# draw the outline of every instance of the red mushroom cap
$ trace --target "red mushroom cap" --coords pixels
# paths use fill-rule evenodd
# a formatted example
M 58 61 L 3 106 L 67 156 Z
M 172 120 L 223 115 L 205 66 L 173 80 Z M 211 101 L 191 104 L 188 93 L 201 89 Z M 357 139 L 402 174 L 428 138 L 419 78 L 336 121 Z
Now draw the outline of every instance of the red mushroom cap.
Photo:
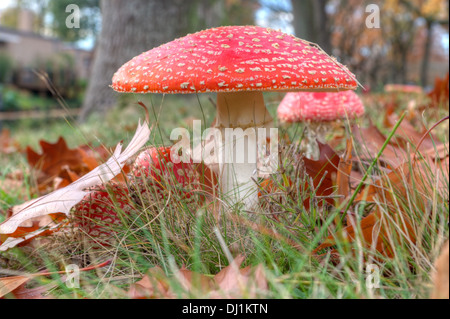
M 364 113 L 364 105 L 356 93 L 352 91 L 344 91 L 340 92 L 309 92 L 287 93 L 278 108 L 278 116 L 280 120 L 287 122 L 291 122 L 310 121 L 314 122 L 323 121 L 332 121 L 340 119 L 360 117 Z
M 106 246 L 110 245 L 115 232 L 114 228 L 121 224 L 121 220 L 117 213 L 118 208 L 129 215 L 133 208 L 128 195 L 128 188 L 119 184 L 111 184 L 109 192 L 106 186 L 101 186 L 84 197 L 82 201 L 74 207 L 74 224 L 87 234 L 91 238 L 95 238 L 97 243 Z
M 267 91 L 309 91 L 314 90 L 331 91 L 355 89 L 357 85 L 354 75 L 344 66 L 310 43 L 279 31 L 255 26 L 227 26 L 202 31 L 177 39 L 146 52 L 134 58 L 122 66 L 113 77 L 112 89 L 121 92 L 150 93 L 185 93 L 208 92 Z
M 171 184 L 172 185 L 178 184 L 184 188 L 185 188 L 195 182 L 197 177 L 194 165 L 191 163 L 174 163 L 171 158 L 171 147 L 151 147 L 139 154 L 135 161 L 133 168 L 133 174 L 137 177 L 144 177 L 147 183 L 154 185 L 158 193 L 165 189 L 165 185 Z M 182 191 L 182 195 L 189 199 L 190 196 L 189 192 Z

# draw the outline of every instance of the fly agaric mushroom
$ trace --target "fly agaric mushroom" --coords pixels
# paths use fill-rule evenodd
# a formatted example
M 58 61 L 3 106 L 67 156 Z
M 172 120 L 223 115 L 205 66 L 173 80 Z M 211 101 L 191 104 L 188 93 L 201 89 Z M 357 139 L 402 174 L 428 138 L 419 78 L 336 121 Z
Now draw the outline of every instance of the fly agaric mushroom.
M 384 87 L 385 92 L 391 93 L 418 94 L 423 94 L 424 92 L 422 87 L 420 86 L 415 85 L 397 84 L 386 84 Z
M 219 183 L 223 194 L 230 196 L 231 204 L 243 201 L 247 209 L 251 209 L 257 201 L 257 187 L 251 177 L 256 177 L 257 161 L 249 158 L 251 154 L 257 154 L 258 143 L 256 133 L 258 128 L 271 129 L 273 121 L 264 104 L 262 91 L 333 91 L 355 89 L 357 85 L 355 78 L 347 69 L 315 46 L 310 43 L 279 31 L 255 26 L 226 26 L 202 31 L 177 39 L 146 52 L 134 58 L 122 66 L 113 77 L 112 88 L 120 92 L 149 93 L 194 93 L 217 92 L 217 114 L 215 127 L 220 130 L 225 151 L 219 161 Z M 234 141 L 226 140 L 227 129 L 240 129 L 247 133 L 247 147 L 244 152 L 244 162 L 234 160 L 234 155 L 238 149 Z
M 83 200 L 74 207 L 74 224 L 98 244 L 105 246 L 110 245 L 115 232 L 114 228 L 121 224 L 121 220 L 117 213 L 120 210 L 129 215 L 133 208 L 129 197 L 127 188 L 115 183 L 107 186 L 102 185 L 85 196 Z
M 307 126 L 306 133 L 308 150 L 307 155 L 317 159 L 317 155 L 316 139 L 325 144 L 324 135 L 328 129 L 330 122 L 345 119 L 353 119 L 362 116 L 365 111 L 363 103 L 356 93 L 352 91 L 343 91 L 341 92 L 295 92 L 287 93 L 279 105 L 278 110 L 278 118 L 283 122 L 304 122 Z
M 163 190 L 168 187 L 164 185 L 180 186 L 186 188 L 196 182 L 196 173 L 194 165 L 191 163 L 174 163 L 171 158 L 171 147 L 151 147 L 139 154 L 134 163 L 132 172 L 135 177 L 142 177 L 147 185 L 152 185 L 158 194 L 158 195 L 162 196 Z M 190 198 L 191 194 L 184 189 L 179 192 L 183 198 Z

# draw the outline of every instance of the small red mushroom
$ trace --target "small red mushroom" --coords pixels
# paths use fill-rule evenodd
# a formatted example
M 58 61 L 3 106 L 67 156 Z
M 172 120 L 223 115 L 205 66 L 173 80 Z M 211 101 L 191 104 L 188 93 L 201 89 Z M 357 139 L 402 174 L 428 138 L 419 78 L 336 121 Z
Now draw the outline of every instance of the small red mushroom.
M 278 118 L 284 122 L 326 122 L 347 119 L 351 119 L 359 117 L 363 115 L 365 111 L 363 103 L 357 94 L 352 91 L 343 91 L 341 92 L 309 92 L 287 93 L 278 108 Z
M 422 94 L 425 92 L 424 91 L 422 87 L 417 85 L 397 84 L 386 84 L 384 87 L 385 92 L 392 93 L 414 94 Z
M 82 230 L 87 236 L 98 244 L 105 246 L 110 245 L 116 233 L 115 227 L 121 225 L 121 220 L 118 214 L 119 210 L 129 215 L 133 208 L 128 193 L 128 189 L 120 184 L 115 183 L 107 186 L 102 185 L 90 193 L 78 204 L 74 208 L 73 221 L 75 226 Z
M 172 160 L 171 153 L 171 147 L 150 147 L 139 154 L 133 166 L 132 172 L 135 177 L 143 178 L 145 183 L 154 187 L 157 193 L 163 197 L 163 191 L 170 187 L 173 188 L 178 188 L 177 193 L 181 194 L 183 198 L 191 198 L 191 193 L 187 189 L 197 181 L 197 174 L 195 170 L 195 166 L 191 163 L 180 162 L 178 158 Z
M 307 126 L 306 133 L 308 150 L 306 155 L 309 157 L 318 158 L 318 148 L 313 145 L 317 145 L 316 140 L 318 140 L 322 143 L 326 142 L 324 136 L 329 129 L 331 122 L 348 119 L 350 120 L 362 116 L 365 111 L 364 105 L 358 95 L 352 91 L 343 91 L 339 92 L 296 92 L 287 93 L 279 105 L 277 112 L 279 119 L 283 122 L 304 122 Z

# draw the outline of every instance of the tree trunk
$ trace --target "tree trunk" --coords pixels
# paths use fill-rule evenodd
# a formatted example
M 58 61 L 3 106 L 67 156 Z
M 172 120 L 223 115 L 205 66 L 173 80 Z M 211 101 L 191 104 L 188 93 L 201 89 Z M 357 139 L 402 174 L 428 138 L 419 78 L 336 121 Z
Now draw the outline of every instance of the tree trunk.
M 91 76 L 79 120 L 84 121 L 91 112 L 105 112 L 116 104 L 117 95 L 109 86 L 114 73 L 123 64 L 135 56 L 139 54 L 178 37 L 184 35 L 189 26 L 188 15 L 185 13 L 189 11 L 190 1 L 180 0 L 101 0 L 102 18 L 102 30 L 98 41 Z
M 331 33 L 328 16 L 326 12 L 326 8 L 327 0 L 314 0 L 315 16 L 315 31 L 317 35 L 317 43 L 327 53 L 331 54 Z
M 295 35 L 298 37 L 311 42 L 317 43 L 317 37 L 314 26 L 315 24 L 315 20 L 314 7 L 313 0 L 304 0 L 300 1 L 296 0 L 291 0 L 293 10 L 294 20 L 293 24 L 294 24 Z
M 426 87 L 428 83 L 428 75 L 429 63 L 431 51 L 433 32 L 433 22 L 427 19 L 426 26 L 426 37 L 425 41 L 423 58 L 421 68 L 420 76 L 421 82 L 422 87 Z
M 190 3 L 189 10 L 187 13 L 189 26 L 187 32 L 193 32 L 206 29 L 218 26 L 222 20 L 224 16 L 225 10 L 225 3 L 220 0 L 189 0 Z
M 325 52 L 330 53 L 331 48 L 330 37 L 330 28 L 325 8 L 326 8 L 327 0 L 291 0 L 293 10 L 294 20 L 293 24 L 296 36 L 305 40 L 318 44 Z

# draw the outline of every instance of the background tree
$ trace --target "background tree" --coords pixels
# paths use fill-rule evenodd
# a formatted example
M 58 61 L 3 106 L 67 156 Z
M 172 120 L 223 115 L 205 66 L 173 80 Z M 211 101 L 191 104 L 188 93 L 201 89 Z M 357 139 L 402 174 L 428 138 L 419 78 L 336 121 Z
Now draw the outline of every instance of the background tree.
M 255 11 L 260 7 L 258 0 L 190 0 L 190 4 L 187 12 L 188 20 L 188 26 L 186 30 L 186 33 L 198 31 L 222 25 L 251 25 L 255 24 Z
M 18 28 L 18 24 L 19 18 L 20 7 L 16 6 L 12 7 L 10 7 L 3 10 L 1 17 L 1 25 L 9 28 L 16 29 Z
M 219 1 L 223 4 L 223 15 L 221 23 L 223 25 L 251 25 L 255 24 L 255 13 L 261 6 L 260 2 L 256 0 L 227 0 L 223 1 Z
M 192 32 L 225 24 L 254 24 L 254 11 L 256 7 L 253 0 L 235 0 L 231 1 L 211 0 L 197 0 L 193 1 L 177 0 L 101 0 L 101 10 L 103 18 L 102 30 L 98 40 L 92 72 L 81 113 L 79 118 L 82 122 L 92 112 L 105 112 L 108 108 L 113 107 L 116 103 L 117 94 L 109 87 L 113 74 L 121 65 L 137 55 L 176 38 Z M 232 12 L 238 12 L 241 7 L 240 15 Z
M 297 36 L 318 44 L 327 52 L 335 56 L 343 63 L 356 73 L 361 82 L 372 84 L 376 84 L 380 82 L 390 82 L 405 83 L 411 81 L 411 77 L 408 71 L 408 63 L 418 38 L 424 32 L 423 52 L 418 52 L 422 59 L 420 71 L 420 81 L 423 86 L 428 85 L 429 64 L 433 40 L 433 28 L 437 25 L 448 26 L 448 0 L 388 0 L 376 3 L 380 7 L 381 29 L 366 28 L 365 22 L 367 15 L 365 8 L 374 1 L 362 0 L 291 0 L 293 17 L 292 23 Z
M 416 19 L 421 17 L 425 22 L 425 28 L 426 32 L 422 63 L 420 74 L 420 81 L 422 86 L 428 86 L 428 81 L 429 64 L 433 37 L 433 30 L 436 25 L 443 25 L 448 27 L 449 23 L 449 16 L 448 12 L 449 6 L 449 1 L 447 0 L 389 0 L 395 4 L 399 3 L 401 5 L 412 13 Z
M 382 7 L 382 35 L 390 49 L 389 54 L 390 82 L 401 83 L 407 83 L 408 75 L 408 56 L 414 42 L 415 36 L 417 32 L 417 26 L 413 14 L 406 8 L 393 1 L 387 0 Z
M 44 34 L 45 24 L 45 14 L 47 5 L 49 0 L 16 0 L 11 7 L 6 8 L 2 13 L 1 18 L 1 24 L 6 27 L 14 29 L 19 29 L 19 17 L 22 10 L 32 10 L 32 27 L 34 32 Z
M 50 32 L 55 36 L 67 42 L 76 42 L 87 37 L 95 37 L 99 30 L 101 25 L 99 0 L 78 0 L 75 2 L 72 0 L 31 0 L 37 2 L 47 2 L 47 5 L 41 5 L 36 6 L 42 10 L 46 10 L 41 16 L 48 14 L 52 22 L 48 26 Z M 66 24 L 66 20 L 69 13 L 66 12 L 66 7 L 72 4 L 76 4 L 80 9 L 80 28 L 67 28 Z
M 329 19 L 331 38 L 331 49 L 330 53 L 337 58 L 341 62 L 349 67 L 357 76 L 360 82 L 371 87 L 375 85 L 379 79 L 385 59 L 386 51 L 386 47 L 382 37 L 382 29 L 370 28 L 366 27 L 366 20 L 368 15 L 365 11 L 366 6 L 372 3 L 370 0 L 334 0 L 328 3 L 330 9 Z
M 101 0 L 102 30 L 98 40 L 93 67 L 85 99 L 79 119 L 83 121 L 92 111 L 104 112 L 116 104 L 117 94 L 109 87 L 113 74 L 121 65 L 137 55 L 152 48 L 185 34 L 191 25 L 189 12 L 192 13 L 193 7 L 191 1 L 179 0 Z M 220 19 L 215 21 L 220 24 Z
M 331 32 L 330 28 L 329 17 L 326 12 L 327 0 L 305 0 L 299 1 L 295 0 L 291 0 L 293 13 L 294 17 L 293 24 L 296 36 L 317 44 L 326 52 L 330 52 L 331 48 L 330 37 Z
M 15 4 L 2 12 L 2 25 L 11 28 L 17 29 L 19 25 L 19 16 L 22 9 L 31 10 L 33 19 L 33 32 L 40 34 L 59 38 L 64 41 L 69 42 L 76 42 L 87 37 L 95 37 L 99 30 L 101 21 L 100 16 L 99 0 L 77 0 L 76 3 L 72 0 L 16 0 Z M 74 4 L 78 5 L 80 9 L 80 28 L 74 29 L 67 28 L 66 23 L 66 19 L 68 15 L 66 8 L 69 4 Z

